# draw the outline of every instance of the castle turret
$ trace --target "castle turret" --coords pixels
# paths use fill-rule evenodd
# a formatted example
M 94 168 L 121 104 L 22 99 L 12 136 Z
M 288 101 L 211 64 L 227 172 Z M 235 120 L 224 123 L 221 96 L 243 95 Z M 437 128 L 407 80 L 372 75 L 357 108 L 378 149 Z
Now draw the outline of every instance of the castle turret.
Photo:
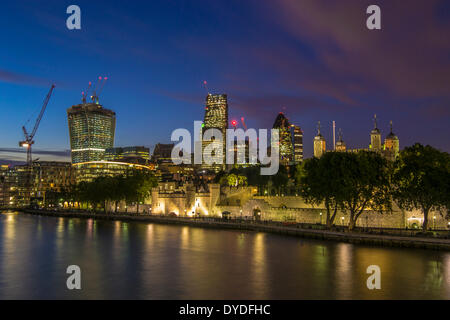
M 336 144 L 336 151 L 343 152 L 347 151 L 346 150 L 346 145 L 344 141 L 343 140 L 343 136 L 342 131 L 343 130 L 339 129 L 339 139 Z
M 399 153 L 399 139 L 393 132 L 393 128 L 392 121 L 390 121 L 390 132 L 386 138 L 385 141 L 385 145 L 384 147 L 386 155 L 386 158 L 392 161 L 394 161 L 397 157 Z
M 372 130 L 370 135 L 371 139 L 371 143 L 369 147 L 371 151 L 381 152 L 382 148 L 381 141 L 381 133 L 377 126 L 377 118 L 375 113 L 374 118 L 374 129 Z
M 326 142 L 325 138 L 321 135 L 320 128 L 321 130 L 320 122 L 319 120 L 318 124 L 317 129 L 318 127 L 318 132 L 314 139 L 314 157 L 320 158 L 326 151 Z

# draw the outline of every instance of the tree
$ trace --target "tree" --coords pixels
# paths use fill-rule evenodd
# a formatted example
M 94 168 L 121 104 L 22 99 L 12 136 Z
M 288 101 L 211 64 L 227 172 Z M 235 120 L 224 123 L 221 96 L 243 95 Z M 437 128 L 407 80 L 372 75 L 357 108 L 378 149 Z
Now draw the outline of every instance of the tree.
M 231 187 L 237 187 L 238 185 L 238 176 L 235 174 L 231 174 L 227 175 L 228 186 L 229 185 Z
M 305 160 L 302 165 L 298 165 L 295 178 L 299 187 L 300 195 L 304 198 L 306 202 L 315 205 L 324 204 L 326 209 L 326 227 L 330 229 L 334 222 L 338 209 L 344 198 L 343 191 L 341 184 L 345 177 L 346 171 L 342 170 L 345 163 L 346 154 L 339 152 L 328 152 L 320 158 L 314 158 Z
M 126 177 L 124 182 L 124 186 L 126 190 L 125 194 L 125 198 L 130 202 L 136 202 L 136 207 L 138 213 L 139 211 L 139 204 L 149 197 L 151 193 L 151 189 L 157 186 L 157 181 L 154 175 L 150 173 L 138 171 L 135 171 Z
M 274 175 L 270 177 L 270 181 L 271 180 L 274 187 L 277 191 L 278 195 L 285 191 L 287 185 L 289 180 L 288 172 L 285 166 L 280 166 L 278 172 Z
M 388 162 L 379 153 L 368 151 L 360 151 L 357 153 L 343 153 L 340 163 L 340 176 L 341 190 L 339 200 L 339 207 L 345 212 L 349 212 L 349 231 L 353 230 L 356 225 L 358 219 L 364 210 L 368 209 L 382 213 L 388 211 L 392 211 L 392 202 L 389 177 L 390 177 Z
M 423 231 L 426 232 L 428 228 L 428 221 L 429 211 L 436 210 L 442 211 L 446 209 L 448 214 L 450 198 L 450 154 L 440 151 L 430 146 L 426 146 L 416 143 L 416 144 L 401 151 L 394 165 L 394 171 L 392 179 L 393 189 L 393 196 L 400 208 L 407 210 L 421 210 L 424 216 L 423 227 Z

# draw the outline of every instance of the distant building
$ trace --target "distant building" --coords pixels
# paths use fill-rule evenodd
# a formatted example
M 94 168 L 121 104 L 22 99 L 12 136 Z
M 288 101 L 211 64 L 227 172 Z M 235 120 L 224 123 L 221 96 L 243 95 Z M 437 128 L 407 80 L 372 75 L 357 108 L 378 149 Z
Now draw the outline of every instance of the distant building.
M 314 157 L 320 158 L 326 151 L 326 141 L 324 137 L 322 136 L 321 131 L 320 120 L 318 123 L 318 132 L 314 139 Z
M 162 163 L 172 162 L 172 151 L 175 145 L 173 144 L 163 144 L 159 143 L 155 146 L 152 157 L 152 162 L 157 164 Z
M 250 154 L 250 149 L 253 148 L 257 150 L 257 142 L 252 142 L 247 137 L 243 144 L 238 144 L 238 142 L 234 140 L 234 144 L 227 150 L 231 155 L 231 151 L 234 155 L 233 164 L 226 165 L 228 170 L 229 170 L 235 167 L 246 167 L 258 164 L 257 154 Z M 239 154 L 244 154 L 244 163 L 239 163 Z M 256 146 L 252 145 L 256 143 Z
M 299 126 L 293 125 L 292 124 L 293 130 L 293 134 L 294 162 L 297 164 L 302 162 L 303 160 L 303 132 Z
M 293 146 L 292 135 L 290 130 L 291 126 L 288 120 L 281 111 L 276 118 L 272 129 L 279 129 L 279 144 L 280 164 L 285 165 L 289 165 L 294 159 L 294 151 Z
M 228 109 L 227 94 L 208 94 L 206 98 L 205 114 L 203 123 L 202 136 L 209 129 L 218 129 L 222 134 L 222 144 L 214 139 L 202 140 L 202 153 L 206 147 L 212 144 L 215 144 L 215 148 L 222 150 L 222 164 L 211 164 L 213 165 L 206 164 L 204 158 L 203 161 L 202 168 L 208 170 L 219 171 L 225 169 L 226 157 L 226 129 L 228 129 Z
M 75 177 L 73 173 L 73 169 L 71 163 L 67 162 L 43 161 L 33 162 L 33 181 L 34 191 L 38 197 L 42 197 L 45 192 L 50 191 L 60 192 L 69 187 L 75 185 Z
M 336 144 L 336 151 L 341 152 L 345 152 L 347 151 L 346 144 L 343 139 L 343 137 L 342 130 L 339 130 L 339 138 Z
M 342 130 L 339 131 L 339 140 L 336 144 L 336 151 L 347 152 L 355 153 L 361 151 L 371 151 L 379 153 L 381 156 L 390 161 L 394 161 L 398 157 L 399 151 L 399 138 L 393 133 L 392 124 L 392 120 L 390 123 L 390 132 L 385 139 L 383 145 L 381 142 L 381 132 L 378 127 L 377 122 L 377 118 L 375 114 L 374 119 L 374 129 L 370 133 L 370 137 L 371 143 L 368 148 L 361 148 L 349 149 L 346 145 L 342 138 Z M 315 145 L 315 153 L 316 151 L 316 143 Z
M 72 164 L 95 161 L 99 161 L 103 159 L 105 154 L 105 150 L 114 146 L 114 142 L 116 118 L 115 112 L 104 108 L 100 105 L 96 103 L 87 103 L 74 106 L 67 110 L 71 148 Z
M 7 165 L 1 165 L 0 168 L 0 208 L 8 207 L 13 204 L 10 202 L 12 201 L 11 194 L 11 184 L 10 171 L 10 167 Z
M 386 138 L 385 140 L 384 149 L 384 154 L 387 159 L 391 161 L 395 161 L 399 154 L 399 148 L 400 150 L 399 142 L 399 138 L 393 133 L 392 122 L 391 120 L 390 123 L 390 132 Z
M 75 170 L 76 181 L 77 183 L 84 182 L 91 182 L 96 178 L 102 176 L 115 176 L 126 175 L 126 174 L 136 170 L 153 171 L 155 166 L 147 166 L 136 164 L 121 162 L 97 161 L 88 162 L 75 164 L 73 166 Z
M 371 141 L 369 148 L 371 151 L 380 152 L 381 152 L 382 148 L 381 141 L 381 133 L 377 126 L 377 118 L 375 114 L 374 119 L 374 129 L 372 130 L 370 135 Z
M 139 164 L 146 165 L 149 163 L 150 157 L 150 149 L 146 147 L 140 146 L 132 146 L 130 147 L 120 147 L 110 148 L 106 149 L 104 159 L 106 161 L 118 161 L 122 162 Z
M 45 205 L 48 193 L 59 193 L 64 191 L 75 185 L 76 182 L 71 162 L 35 161 L 33 161 L 32 171 L 30 171 L 28 165 L 17 165 L 13 167 L 6 166 L 2 166 L 0 172 L 0 206 L 22 207 L 34 204 Z

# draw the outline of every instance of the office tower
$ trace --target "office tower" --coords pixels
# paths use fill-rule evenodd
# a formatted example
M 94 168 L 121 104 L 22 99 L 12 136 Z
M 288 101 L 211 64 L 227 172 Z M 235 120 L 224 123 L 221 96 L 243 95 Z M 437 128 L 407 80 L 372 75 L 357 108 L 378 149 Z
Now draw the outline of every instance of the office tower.
M 290 129 L 291 125 L 290 125 L 288 120 L 281 111 L 276 118 L 273 127 L 275 129 L 279 129 L 279 135 L 280 145 L 279 143 L 280 164 L 285 165 L 289 165 L 294 159 L 294 152 L 291 133 Z
M 292 124 L 293 130 L 293 136 L 294 156 L 294 162 L 297 164 L 302 162 L 303 160 L 303 132 L 299 126 L 293 125 Z
M 212 170 L 216 172 L 225 169 L 226 145 L 226 129 L 228 129 L 228 109 L 227 94 L 208 94 L 206 98 L 206 103 L 202 134 L 204 134 L 207 129 L 218 129 L 222 134 L 222 144 L 214 139 L 203 139 L 202 146 L 202 153 L 208 145 L 215 144 L 215 148 L 222 149 L 222 164 L 217 164 L 207 165 L 204 158 L 202 168 Z
M 321 135 L 321 131 L 320 120 L 318 123 L 317 129 L 318 127 L 318 132 L 314 139 L 314 157 L 320 158 L 326 151 L 326 142 L 325 138 Z
M 50 196 L 68 189 L 76 184 L 74 170 L 70 162 L 42 161 L 37 161 L 33 163 L 33 184 L 32 188 L 34 196 L 36 202 L 45 205 L 47 204 L 46 199 L 50 197 Z
M 393 132 L 392 121 L 390 121 L 390 132 L 388 136 L 386 137 L 385 142 L 384 153 L 385 151 L 385 157 L 389 160 L 394 161 L 397 157 L 399 153 L 399 139 Z
M 371 143 L 369 149 L 376 152 L 381 152 L 382 147 L 381 142 L 381 135 L 380 131 L 377 126 L 377 118 L 375 114 L 374 116 L 374 129 L 372 130 L 370 135 L 371 139 Z
M 74 106 L 67 110 L 70 137 L 72 160 L 73 164 L 86 162 L 103 160 L 106 148 L 113 148 L 114 142 L 116 116 L 115 112 L 104 108 L 100 105 L 93 102 Z
M 215 128 L 221 130 L 225 136 L 225 131 L 228 127 L 228 111 L 227 94 L 209 94 L 206 98 L 206 104 L 204 120 L 204 130 Z
M 342 131 L 343 130 L 339 129 L 339 136 L 338 140 L 336 144 L 336 151 L 341 152 L 346 152 L 346 144 L 343 139 L 343 136 Z
M 11 188 L 10 168 L 9 165 L 0 165 L 0 208 L 4 208 L 9 206 L 12 205 Z

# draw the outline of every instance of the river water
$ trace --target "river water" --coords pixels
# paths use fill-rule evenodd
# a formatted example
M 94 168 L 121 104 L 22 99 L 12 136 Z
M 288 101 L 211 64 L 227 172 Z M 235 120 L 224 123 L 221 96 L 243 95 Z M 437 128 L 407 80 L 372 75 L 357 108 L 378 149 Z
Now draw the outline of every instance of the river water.
M 2 213 L 0 217 L 0 299 L 450 299 L 450 252 L 374 247 L 303 239 L 255 232 L 227 231 L 180 226 L 32 216 L 18 213 Z M 81 290 L 68 290 L 66 284 L 67 277 L 66 270 L 69 265 L 78 265 L 81 269 Z M 379 265 L 381 272 L 381 290 L 369 290 L 366 283 L 369 276 L 365 271 L 369 265 Z

